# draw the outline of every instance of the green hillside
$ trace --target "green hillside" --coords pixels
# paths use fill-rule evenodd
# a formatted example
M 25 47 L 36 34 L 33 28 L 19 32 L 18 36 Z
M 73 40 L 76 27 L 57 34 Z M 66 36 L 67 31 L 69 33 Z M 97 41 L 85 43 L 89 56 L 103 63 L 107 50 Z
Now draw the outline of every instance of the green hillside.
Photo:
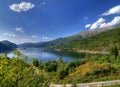
M 24 43 L 17 45 L 20 47 L 55 47 L 63 45 L 68 42 L 72 40 L 74 40 L 78 38 L 78 37 L 81 38 L 82 38 L 81 35 L 75 35 L 71 36 L 62 38 L 58 38 L 54 40 L 46 42 L 30 43 Z
M 78 49 L 91 50 L 105 50 L 105 51 L 109 50 L 112 46 L 117 45 L 118 49 L 120 49 L 120 28 L 115 28 L 117 29 L 114 29 L 102 32 L 96 35 L 91 37 L 81 38 L 78 37 L 78 39 L 72 40 L 66 43 L 62 46 L 58 46 L 61 48 L 74 48 Z
M 20 44 L 19 47 L 50 47 L 60 49 L 74 49 L 72 48 L 79 50 L 90 50 L 107 51 L 112 47 L 115 45 L 117 45 L 117 46 L 120 51 L 120 27 L 117 27 L 113 29 L 107 29 L 109 30 L 104 29 L 104 30 L 102 29 L 87 31 L 71 36 L 63 38 L 59 38 L 51 41 L 46 42 L 42 42 L 29 44 L 28 43 Z
M 12 50 L 17 48 L 17 45 L 13 43 L 6 40 L 4 41 L 0 41 L 0 52 L 4 52 Z

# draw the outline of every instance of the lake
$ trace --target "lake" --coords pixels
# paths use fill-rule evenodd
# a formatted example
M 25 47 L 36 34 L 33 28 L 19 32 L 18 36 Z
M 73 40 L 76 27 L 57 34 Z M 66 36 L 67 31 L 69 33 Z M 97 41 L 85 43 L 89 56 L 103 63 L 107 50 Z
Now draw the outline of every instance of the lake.
M 56 60 L 61 57 L 64 61 L 68 62 L 76 60 L 76 57 L 71 56 L 63 52 L 59 52 L 51 50 L 52 49 L 44 48 L 28 48 L 22 49 L 24 48 L 18 48 L 17 50 L 21 52 L 23 54 L 27 56 L 28 56 L 29 59 L 32 59 L 33 57 L 39 60 L 40 61 L 45 62 L 49 60 L 53 60 L 52 61 Z M 13 54 L 12 53 L 8 53 L 9 58 L 10 57 L 13 57 Z

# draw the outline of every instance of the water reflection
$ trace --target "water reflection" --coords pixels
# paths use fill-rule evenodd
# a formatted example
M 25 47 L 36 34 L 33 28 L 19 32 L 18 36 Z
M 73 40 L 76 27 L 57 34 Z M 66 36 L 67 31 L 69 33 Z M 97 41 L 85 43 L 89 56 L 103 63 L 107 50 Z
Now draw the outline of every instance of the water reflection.
M 48 58 L 48 54 L 44 53 L 42 53 L 42 57 L 44 58 Z
M 28 56 L 29 59 L 34 58 L 36 58 L 40 61 L 45 62 L 49 60 L 57 60 L 60 56 L 64 61 L 68 61 L 67 62 L 75 60 L 75 57 L 72 57 L 63 53 L 58 53 L 53 51 L 46 48 L 28 48 L 24 49 L 18 48 L 20 49 L 16 49 L 19 51 L 23 54 L 27 56 Z M 9 53 L 8 56 L 10 57 L 15 56 L 11 53 Z

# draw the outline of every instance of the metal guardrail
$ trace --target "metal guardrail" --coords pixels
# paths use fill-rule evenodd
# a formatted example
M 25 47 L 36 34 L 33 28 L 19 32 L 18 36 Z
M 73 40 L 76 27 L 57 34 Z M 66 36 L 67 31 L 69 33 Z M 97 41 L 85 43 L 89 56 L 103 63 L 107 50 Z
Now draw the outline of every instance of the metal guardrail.
M 100 87 L 111 86 L 120 85 L 120 80 L 114 80 L 112 81 L 106 81 L 98 82 L 86 83 L 80 84 L 76 84 L 77 87 Z M 60 84 L 52 84 L 48 87 L 72 87 L 72 84 L 68 84 L 64 85 Z

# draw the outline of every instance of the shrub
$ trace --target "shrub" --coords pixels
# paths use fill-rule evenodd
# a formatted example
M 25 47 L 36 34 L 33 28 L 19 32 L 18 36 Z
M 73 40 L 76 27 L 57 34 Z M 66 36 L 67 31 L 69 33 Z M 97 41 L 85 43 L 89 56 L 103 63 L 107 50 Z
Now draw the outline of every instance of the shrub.
M 36 67 L 40 66 L 39 65 L 39 61 L 37 59 L 33 58 L 32 60 L 32 64 Z
M 112 49 L 111 47 L 110 54 L 115 56 L 116 59 L 117 57 L 119 54 L 119 52 L 117 46 L 114 46 Z

